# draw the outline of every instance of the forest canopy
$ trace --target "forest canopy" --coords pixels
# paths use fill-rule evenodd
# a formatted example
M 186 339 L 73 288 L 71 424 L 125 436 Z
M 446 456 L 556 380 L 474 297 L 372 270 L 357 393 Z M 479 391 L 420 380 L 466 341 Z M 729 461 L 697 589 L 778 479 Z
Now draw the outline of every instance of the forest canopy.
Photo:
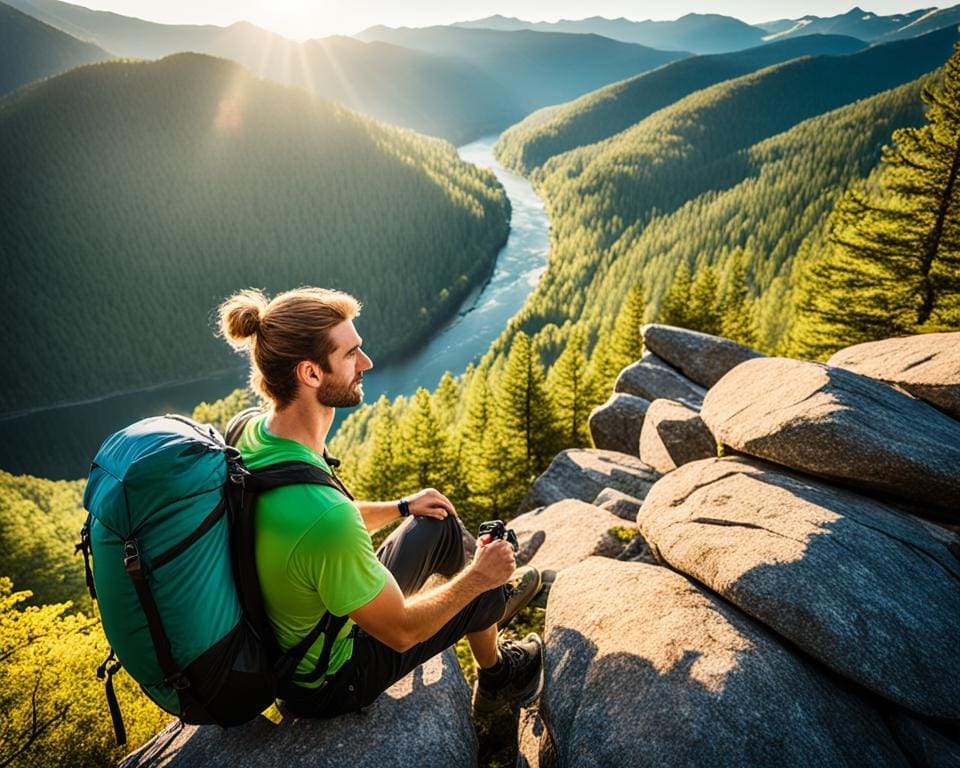
M 254 286 L 272 293 L 307 283 L 348 290 L 364 301 L 364 322 L 381 361 L 409 349 L 455 312 L 466 292 L 488 276 L 508 231 L 509 201 L 491 172 L 461 161 L 451 145 L 369 120 L 300 90 L 256 79 L 236 63 L 183 53 L 157 62 L 113 62 L 83 67 L 23 89 L 0 103 L 0 234 L 8 267 L 0 292 L 5 311 L 0 326 L 0 354 L 17 376 L 5 379 L 0 394 L 0 413 L 198 375 L 240 365 L 223 342 L 213 337 L 211 309 L 235 290 Z

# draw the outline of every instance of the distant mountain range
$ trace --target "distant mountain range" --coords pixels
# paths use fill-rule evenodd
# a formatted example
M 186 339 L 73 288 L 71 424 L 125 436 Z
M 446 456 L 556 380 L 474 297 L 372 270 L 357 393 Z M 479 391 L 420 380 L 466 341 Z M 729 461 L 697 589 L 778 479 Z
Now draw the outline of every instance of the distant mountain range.
M 674 21 L 632 21 L 624 18 L 612 19 L 593 17 L 580 20 L 563 20 L 556 22 L 527 22 L 519 19 L 495 16 L 480 20 L 458 23 L 453 26 L 477 29 L 484 28 L 582 34 L 598 34 L 612 39 L 644 45 L 664 50 L 687 51 L 695 53 L 716 53 L 738 50 L 763 43 L 765 32 L 732 17 L 715 14 L 688 14 Z M 371 31 L 367 30 L 357 36 L 362 38 Z
M 80 40 L 0 2 L 0 96 L 24 84 L 57 74 L 76 66 L 112 58 L 111 54 L 96 45 Z
M 80 39 L 93 42 L 112 55 L 152 59 L 183 51 L 204 53 L 238 61 L 259 76 L 302 87 L 368 115 L 458 143 L 501 130 L 542 106 L 572 99 L 603 85 L 644 72 L 683 56 L 592 35 L 545 34 L 447 28 L 390 32 L 368 42 L 340 36 L 297 43 L 243 21 L 227 27 L 164 25 L 88 9 L 55 0 L 10 0 L 10 4 L 56 29 Z M 12 87 L 34 80 L 26 73 Z
M 453 25 L 465 28 L 509 30 L 529 30 L 602 35 L 613 39 L 645 45 L 664 50 L 681 50 L 701 54 L 729 52 L 784 38 L 815 34 L 846 35 L 868 42 L 895 40 L 918 35 L 953 24 L 960 24 L 960 5 L 943 9 L 929 8 L 916 10 L 909 13 L 881 16 L 854 6 L 848 13 L 831 17 L 805 16 L 799 19 L 781 19 L 751 26 L 733 17 L 714 14 L 688 14 L 673 21 L 634 21 L 623 18 L 609 19 L 600 17 L 552 22 L 531 22 L 499 15 Z

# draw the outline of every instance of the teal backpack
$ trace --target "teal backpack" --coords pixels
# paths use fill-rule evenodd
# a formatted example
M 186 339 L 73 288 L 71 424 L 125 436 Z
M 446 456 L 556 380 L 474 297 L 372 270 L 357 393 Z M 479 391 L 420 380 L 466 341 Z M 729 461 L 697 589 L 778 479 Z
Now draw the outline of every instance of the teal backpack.
M 289 683 L 298 664 L 322 633 L 325 638 L 317 670 L 326 669 L 332 642 L 348 618 L 325 614 L 306 638 L 285 653 L 280 649 L 266 615 L 254 558 L 254 503 L 258 493 L 292 483 L 326 484 L 353 499 L 337 477 L 305 462 L 283 462 L 250 472 L 236 451 L 213 427 L 171 415 L 142 420 L 112 435 L 103 443 L 92 464 L 83 501 L 88 514 L 77 549 L 84 554 L 88 588 L 98 603 L 111 654 L 96 672 L 104 680 L 118 744 L 125 743 L 125 732 L 111 681 L 122 665 L 156 704 L 187 723 L 229 726 L 245 723 L 267 708 Z M 248 409 L 233 420 L 226 433 L 237 436 L 256 409 Z M 327 456 L 332 467 L 339 463 Z

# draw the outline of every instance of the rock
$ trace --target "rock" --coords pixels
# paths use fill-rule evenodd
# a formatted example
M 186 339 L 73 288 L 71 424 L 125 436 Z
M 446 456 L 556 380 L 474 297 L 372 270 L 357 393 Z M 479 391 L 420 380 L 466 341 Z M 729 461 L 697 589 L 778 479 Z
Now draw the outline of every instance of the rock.
M 624 392 L 651 401 L 661 398 L 679 401 L 699 410 L 706 393 L 705 389 L 685 377 L 654 354 L 646 352 L 640 360 L 621 371 L 614 385 L 615 392 Z
M 656 565 L 660 565 L 646 541 L 638 530 L 638 535 L 629 543 L 621 554 L 616 557 L 617 561 L 640 562 Z
M 901 712 L 895 712 L 886 717 L 889 726 L 901 748 L 912 760 L 915 766 L 927 766 L 931 768 L 960 768 L 960 744 L 938 732 L 920 721 Z
M 687 463 L 716 455 L 716 442 L 697 412 L 678 402 L 658 398 L 650 404 L 640 437 L 640 456 L 642 461 L 663 474 Z
M 541 543 L 535 549 L 529 559 L 521 559 L 518 554 L 518 565 L 531 564 L 540 570 L 546 583 L 552 582 L 556 573 L 593 555 L 615 558 L 623 552 L 628 543 L 610 533 L 611 529 L 625 527 L 624 520 L 591 504 L 575 499 L 565 499 L 544 508 L 523 514 L 509 522 L 508 526 L 516 532 L 522 553 L 529 552 L 528 542 L 539 539 Z M 635 522 L 629 525 L 635 529 Z
M 737 451 L 813 474 L 847 483 L 879 493 L 889 493 L 941 511 L 951 519 L 959 519 L 960 477 L 960 425 L 933 407 L 880 382 L 840 368 L 781 358 L 764 358 L 743 362 L 710 390 L 700 415 L 716 439 Z
M 647 324 L 642 329 L 645 347 L 693 381 L 703 387 L 710 388 L 729 371 L 746 360 L 765 356 L 756 350 L 725 338 L 677 327 L 658 324 Z
M 926 401 L 956 419 L 960 420 L 960 332 L 933 333 L 860 344 L 840 350 L 826 364 L 839 367 L 898 386 L 916 397 Z
M 593 501 L 594 505 L 630 522 L 634 523 L 643 500 L 612 488 L 604 488 Z
M 278 726 L 262 716 L 243 726 L 226 730 L 216 726 L 172 726 L 174 733 L 162 733 L 124 760 L 123 767 L 150 764 L 151 768 L 204 768 L 229 765 L 233 768 L 339 768 L 357 766 L 406 768 L 414 763 L 418 766 L 476 766 L 478 744 L 471 717 L 470 692 L 451 648 L 398 681 L 365 711 L 328 720 L 314 720 L 286 715 Z
M 737 766 L 746 768 L 777 765 L 855 766 L 907 766 L 879 716 L 810 663 L 782 645 L 772 634 L 725 602 L 670 569 L 635 563 L 621 563 L 592 558 L 560 573 L 554 585 L 546 618 L 545 688 L 538 711 L 556 749 L 556 766 Z M 530 732 L 520 743 L 525 760 L 546 768 L 541 741 Z
M 641 500 L 659 475 L 636 457 L 617 452 L 598 449 L 571 449 L 560 452 L 544 472 L 531 484 L 517 512 L 521 513 L 565 499 L 571 498 L 591 502 L 605 488 L 614 488 Z
M 637 518 L 641 531 L 655 553 L 670 566 L 694 578 L 840 674 L 917 714 L 960 719 L 960 560 L 949 549 L 958 542 L 955 534 L 869 498 L 746 457 L 704 460 L 683 466 L 664 478 L 649 493 Z
M 597 407 L 591 412 L 588 422 L 594 444 L 597 448 L 611 450 L 637 456 L 640 435 L 649 402 L 643 398 L 621 392 L 614 392 L 603 405 Z

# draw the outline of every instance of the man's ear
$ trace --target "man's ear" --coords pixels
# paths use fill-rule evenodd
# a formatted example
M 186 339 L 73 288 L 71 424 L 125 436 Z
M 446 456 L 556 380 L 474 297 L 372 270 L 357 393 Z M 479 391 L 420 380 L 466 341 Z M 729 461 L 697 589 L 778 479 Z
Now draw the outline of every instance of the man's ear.
M 308 387 L 314 388 L 319 387 L 322 381 L 322 370 L 317 363 L 307 360 L 301 360 L 296 367 L 296 372 L 298 383 Z

